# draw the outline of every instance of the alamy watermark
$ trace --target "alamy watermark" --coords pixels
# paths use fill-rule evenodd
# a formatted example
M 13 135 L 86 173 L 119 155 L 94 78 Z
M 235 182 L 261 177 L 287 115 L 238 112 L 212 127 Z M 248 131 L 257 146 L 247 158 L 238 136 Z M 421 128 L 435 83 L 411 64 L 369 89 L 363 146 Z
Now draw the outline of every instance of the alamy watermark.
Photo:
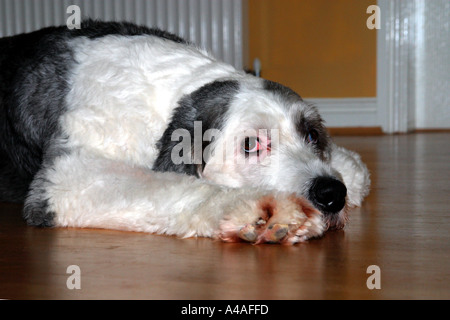
M 194 128 L 193 132 L 183 128 L 174 130 L 171 136 L 171 142 L 179 142 L 171 149 L 171 159 L 173 163 L 177 165 L 184 164 L 200 164 L 204 163 L 213 164 L 222 164 L 226 163 L 241 164 L 258 164 L 264 159 L 265 165 L 274 164 L 274 161 L 278 161 L 277 153 L 272 153 L 272 150 L 278 150 L 279 142 L 279 129 L 247 129 L 236 135 L 228 136 L 219 129 L 209 129 L 203 132 L 201 121 L 194 121 Z
M 66 21 L 67 28 L 71 30 L 74 29 L 81 29 L 81 10 L 79 6 L 75 5 L 71 5 L 67 7 L 66 12 L 68 14 L 70 14 Z
M 81 289 L 81 270 L 79 266 L 77 265 L 69 265 L 66 270 L 66 273 L 71 275 L 67 278 L 66 283 L 66 285 L 69 290 L 80 289 Z
M 381 289 L 381 270 L 379 266 L 375 265 L 371 265 L 367 268 L 366 273 L 368 274 L 372 274 L 367 278 L 366 285 L 369 290 L 377 289 Z
M 367 14 L 371 14 L 368 18 L 366 22 L 366 25 L 368 29 L 380 29 L 381 27 L 381 14 L 380 7 L 376 5 L 371 5 L 367 8 L 366 12 Z

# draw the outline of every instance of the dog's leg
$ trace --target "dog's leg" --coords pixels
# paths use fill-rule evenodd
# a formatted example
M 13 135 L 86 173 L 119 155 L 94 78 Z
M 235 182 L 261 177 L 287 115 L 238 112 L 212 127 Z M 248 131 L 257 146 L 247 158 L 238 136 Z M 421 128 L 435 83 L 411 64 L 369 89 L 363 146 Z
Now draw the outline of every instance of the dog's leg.
M 347 199 L 349 207 L 360 206 L 364 197 L 368 194 L 370 186 L 370 177 L 369 172 L 366 166 L 362 161 L 359 154 L 339 146 L 333 145 L 331 159 L 331 166 L 335 169 L 342 175 L 344 183 L 347 189 Z
M 212 184 L 190 176 L 166 172 L 162 173 L 140 168 L 134 168 L 125 164 L 96 157 L 73 153 L 69 155 L 60 156 L 54 160 L 51 167 L 43 168 L 36 177 L 31 186 L 31 190 L 25 205 L 25 217 L 31 225 L 104 228 L 174 235 L 182 237 L 201 236 L 218 238 L 227 241 L 272 242 L 295 243 L 323 234 L 324 229 L 321 214 L 304 199 L 288 195 L 253 189 L 235 189 Z

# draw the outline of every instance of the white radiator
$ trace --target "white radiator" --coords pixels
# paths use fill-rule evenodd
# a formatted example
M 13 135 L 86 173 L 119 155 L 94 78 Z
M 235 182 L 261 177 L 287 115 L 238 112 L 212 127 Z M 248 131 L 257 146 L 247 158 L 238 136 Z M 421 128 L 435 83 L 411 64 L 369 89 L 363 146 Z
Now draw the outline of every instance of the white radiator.
M 209 50 L 218 58 L 233 65 L 239 69 L 243 69 L 244 49 L 244 37 L 245 31 L 242 17 L 245 9 L 245 0 L 0 0 L 0 37 L 33 31 L 47 26 L 58 25 L 65 25 L 70 14 L 66 13 L 68 5 L 76 5 L 80 7 L 83 18 L 89 17 L 95 19 L 120 21 L 124 20 L 153 27 L 155 26 L 174 33 Z

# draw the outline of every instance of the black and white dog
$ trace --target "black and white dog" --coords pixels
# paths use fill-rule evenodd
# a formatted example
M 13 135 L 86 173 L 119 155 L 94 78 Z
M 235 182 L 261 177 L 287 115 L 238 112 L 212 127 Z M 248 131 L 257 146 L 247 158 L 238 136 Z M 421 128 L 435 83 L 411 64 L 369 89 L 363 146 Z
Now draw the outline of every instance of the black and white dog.
M 0 201 L 24 202 L 24 216 L 29 225 L 40 226 L 110 228 L 190 237 L 195 236 L 213 237 L 227 241 L 294 243 L 322 235 L 327 229 L 344 227 L 348 208 L 360 205 L 369 188 L 369 173 L 358 155 L 333 144 L 316 109 L 287 87 L 247 74 L 213 58 L 206 52 L 170 33 L 126 23 L 88 21 L 83 23 L 80 30 L 69 30 L 64 27 L 53 27 L 0 40 Z

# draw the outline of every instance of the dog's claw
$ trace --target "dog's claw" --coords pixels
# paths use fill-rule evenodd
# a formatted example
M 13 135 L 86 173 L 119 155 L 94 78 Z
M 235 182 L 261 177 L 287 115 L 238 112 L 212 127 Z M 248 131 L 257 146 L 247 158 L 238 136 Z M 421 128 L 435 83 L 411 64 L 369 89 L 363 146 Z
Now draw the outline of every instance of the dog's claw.
M 255 228 L 252 224 L 247 224 L 239 230 L 238 235 L 238 237 L 242 239 L 243 240 L 250 242 L 254 242 L 256 241 L 258 236 L 257 232 Z
M 261 233 L 261 230 L 257 230 L 254 224 L 248 224 L 242 227 L 238 232 L 238 237 L 243 240 L 248 242 L 257 243 L 255 244 L 262 243 L 278 243 L 285 238 L 289 231 L 289 226 L 286 224 L 278 224 L 276 223 L 269 226 L 265 231 Z

